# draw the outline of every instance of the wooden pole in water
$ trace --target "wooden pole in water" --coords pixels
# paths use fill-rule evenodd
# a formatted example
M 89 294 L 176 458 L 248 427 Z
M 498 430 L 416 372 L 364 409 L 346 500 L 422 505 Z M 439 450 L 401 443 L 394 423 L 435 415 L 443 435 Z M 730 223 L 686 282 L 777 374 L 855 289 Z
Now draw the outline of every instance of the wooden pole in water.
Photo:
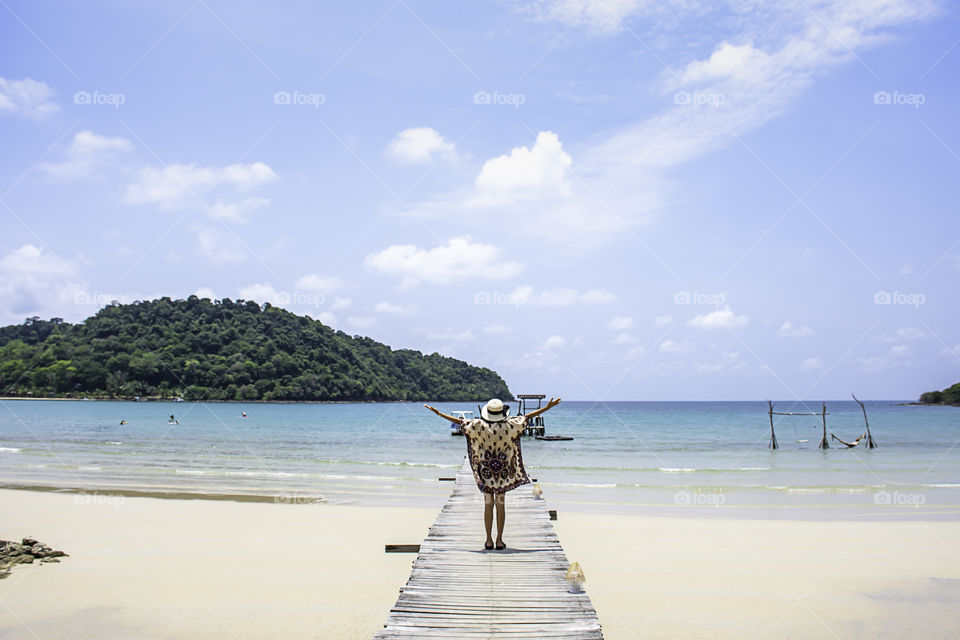
M 822 412 L 823 436 L 818 448 L 825 450 L 829 448 L 829 442 L 827 438 L 826 411 L 825 402 L 822 402 Z
M 866 443 L 867 448 L 870 449 L 877 448 L 878 445 L 874 441 L 870 432 L 869 425 L 866 412 L 865 407 L 863 402 L 856 398 L 855 394 L 852 394 L 853 399 L 858 403 L 863 413 L 866 429 L 865 433 L 867 442 Z
M 778 449 L 778 443 L 775 434 L 774 429 L 774 425 L 773 412 L 774 404 L 768 398 L 769 414 L 771 433 L 771 437 L 769 445 L 769 448 L 774 449 Z

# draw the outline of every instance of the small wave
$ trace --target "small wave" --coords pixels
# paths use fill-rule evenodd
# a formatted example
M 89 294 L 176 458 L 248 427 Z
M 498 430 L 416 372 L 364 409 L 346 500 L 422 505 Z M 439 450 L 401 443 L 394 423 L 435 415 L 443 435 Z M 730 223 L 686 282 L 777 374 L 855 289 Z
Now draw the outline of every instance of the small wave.
M 377 461 L 355 460 L 333 459 L 318 459 L 314 461 L 326 464 L 347 464 L 362 465 L 385 466 L 416 467 L 439 468 L 459 468 L 459 464 L 446 464 L 423 462 L 391 461 Z
M 960 484 L 952 483 L 939 483 L 935 484 L 924 484 L 920 486 L 934 488 L 956 488 L 960 487 Z
M 579 483 L 549 483 L 548 486 L 567 487 L 590 488 L 614 488 L 618 486 L 617 484 L 607 484 Z
M 769 467 L 742 467 L 735 470 L 742 471 L 768 471 L 772 469 Z
M 698 470 L 694 468 L 658 468 L 658 471 L 666 473 L 688 473 L 695 472 Z
M 96 466 L 80 466 L 78 467 L 80 470 L 89 471 L 102 471 L 102 467 Z
M 175 473 L 179 474 L 190 475 L 206 475 L 207 472 L 204 470 L 194 470 L 174 469 Z
M 0 453 L 17 453 L 21 451 L 23 449 L 11 447 L 0 447 Z
M 404 466 L 417 467 L 440 468 L 458 468 L 460 465 L 443 464 L 419 462 L 378 462 L 374 464 L 381 466 Z M 365 462 L 364 462 L 361 464 L 370 464 Z
M 105 441 L 104 444 L 106 444 L 118 446 L 123 444 L 122 442 L 118 441 Z

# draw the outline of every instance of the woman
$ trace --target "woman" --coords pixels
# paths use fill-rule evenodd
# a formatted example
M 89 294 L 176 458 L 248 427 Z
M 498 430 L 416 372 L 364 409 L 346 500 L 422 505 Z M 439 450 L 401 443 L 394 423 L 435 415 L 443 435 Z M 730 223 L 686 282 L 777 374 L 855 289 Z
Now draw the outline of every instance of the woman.
M 451 422 L 460 425 L 466 438 L 468 456 L 475 480 L 485 499 L 484 520 L 486 535 L 485 550 L 507 548 L 502 539 L 505 522 L 505 492 L 530 482 L 523 465 L 520 443 L 520 438 L 528 421 L 552 408 L 561 402 L 560 398 L 552 399 L 545 406 L 523 416 L 509 417 L 509 406 L 498 399 L 491 399 L 480 411 L 480 418 L 469 421 L 442 413 L 431 405 L 423 405 L 429 410 Z M 491 536 L 494 504 L 496 504 L 498 531 L 495 544 Z

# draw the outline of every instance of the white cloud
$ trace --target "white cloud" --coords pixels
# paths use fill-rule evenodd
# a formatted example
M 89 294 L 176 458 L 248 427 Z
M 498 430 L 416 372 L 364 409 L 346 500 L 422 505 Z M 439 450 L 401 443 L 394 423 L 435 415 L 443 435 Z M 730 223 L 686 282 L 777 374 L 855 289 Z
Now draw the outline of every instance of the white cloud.
M 253 197 L 244 199 L 238 202 L 230 203 L 219 200 L 209 207 L 208 213 L 212 217 L 238 223 L 246 222 L 249 214 L 270 204 L 270 200 L 266 198 Z
M 655 327 L 663 327 L 670 324 L 673 320 L 670 315 L 661 315 L 656 317 L 655 322 Z
M 678 342 L 668 339 L 660 344 L 659 349 L 661 352 L 670 353 L 689 353 L 694 351 L 694 345 L 688 341 L 682 341 Z
M 608 291 L 600 289 L 594 289 L 584 292 L 580 297 L 581 301 L 588 304 L 606 304 L 614 302 L 617 300 L 617 296 L 614 294 Z
M 622 345 L 627 344 L 635 344 L 639 341 L 634 336 L 626 332 L 622 332 L 612 340 L 613 345 L 614 344 Z
M 0 77 L 0 113 L 20 114 L 26 117 L 39 120 L 49 116 L 59 111 L 59 105 L 52 100 L 54 92 L 46 83 L 28 78 L 17 80 L 10 80 Z
M 412 305 L 401 305 L 388 302 L 379 302 L 374 307 L 374 311 L 378 313 L 396 315 L 410 315 L 416 312 L 416 307 Z
M 0 257 L 0 316 L 7 322 L 21 322 L 25 317 L 34 315 L 57 316 L 62 317 L 77 304 L 92 304 L 90 297 L 74 263 L 63 259 L 41 247 L 26 244 Z
M 369 316 L 348 316 L 346 320 L 349 325 L 354 328 L 363 329 L 369 328 L 375 325 L 377 321 L 375 317 Z
M 601 304 L 613 302 L 617 299 L 615 295 L 604 290 L 590 290 L 583 293 L 576 289 L 562 288 L 545 289 L 538 292 L 531 286 L 524 285 L 514 288 L 506 297 L 514 304 L 528 304 L 538 306 L 549 306 L 560 307 L 569 306 L 580 303 L 585 304 Z
M 190 229 L 195 233 L 197 242 L 197 254 L 212 262 L 219 263 L 239 262 L 246 259 L 247 253 L 242 246 L 238 246 L 238 240 L 217 229 L 199 225 L 195 225 Z
M 630 317 L 615 317 L 607 324 L 607 328 L 614 330 L 621 331 L 628 329 L 634 326 L 634 320 Z
M 137 181 L 127 186 L 125 197 L 127 201 L 136 204 L 155 204 L 166 210 L 182 206 L 218 187 L 223 187 L 236 192 L 244 192 L 276 180 L 276 173 L 267 165 L 260 162 L 249 164 L 234 164 L 222 167 L 174 164 L 161 168 L 148 167 L 138 170 Z M 220 203 L 220 207 L 211 207 L 211 215 L 222 213 L 230 207 L 226 204 Z
M 522 146 L 512 149 L 510 153 L 490 159 L 485 163 L 475 181 L 476 195 L 471 199 L 470 204 L 488 206 L 552 197 L 569 195 L 571 188 L 569 182 L 572 157 L 563 150 L 558 135 L 549 131 L 542 131 L 538 135 L 532 148 Z
M 644 120 L 623 126 L 599 142 L 576 153 L 576 192 L 561 203 L 540 209 L 537 221 L 548 232 L 584 243 L 587 230 L 608 234 L 639 224 L 674 198 L 675 184 L 668 173 L 679 165 L 735 141 L 797 103 L 798 97 L 821 75 L 840 65 L 856 60 L 859 54 L 888 40 L 890 29 L 934 15 L 937 4 L 932 0 L 819 0 L 810 7 L 805 3 L 734 3 L 732 10 L 723 3 L 711 4 L 696 1 L 590 0 L 542 0 L 534 5 L 539 16 L 615 34 L 629 16 L 643 16 L 650 29 L 638 35 L 637 52 L 655 56 L 667 67 L 658 86 L 669 106 Z M 709 42 L 702 24 L 723 24 L 723 38 Z M 691 58 L 691 52 L 704 51 L 704 43 L 713 45 L 707 54 Z M 589 194 L 603 194 L 603 203 L 598 202 Z
M 916 327 L 911 326 L 898 329 L 897 334 L 898 339 L 906 341 L 911 341 L 923 338 L 926 334 L 924 331 Z
M 351 305 L 352 301 L 350 298 L 344 297 L 335 297 L 333 301 L 330 306 L 330 311 L 336 311 L 348 308 Z
M 907 345 L 896 345 L 890 348 L 890 355 L 896 357 L 904 357 L 909 356 L 913 354 L 912 348 Z
M 696 316 L 688 322 L 688 326 L 703 329 L 713 329 L 724 328 L 728 329 L 741 328 L 747 325 L 749 318 L 745 315 L 738 316 L 728 307 L 721 310 L 717 310 Z
M 446 331 L 438 332 L 431 332 L 427 334 L 427 337 L 432 340 L 451 342 L 460 342 L 473 340 L 475 336 L 470 330 L 456 331 L 452 329 L 447 329 Z
M 336 315 L 330 312 L 327 311 L 323 312 L 318 312 L 313 318 L 319 321 L 323 324 L 332 327 L 337 324 L 337 319 Z
M 623 26 L 623 20 L 638 12 L 645 3 L 641 0 L 541 0 L 533 6 L 541 17 L 547 17 L 572 25 L 583 24 L 595 31 L 611 33 L 619 31 Z
M 133 146 L 129 139 L 121 137 L 107 137 L 96 134 L 88 130 L 76 133 L 64 152 L 65 159 L 59 162 L 41 162 L 38 166 L 52 177 L 60 179 L 71 179 L 87 177 L 93 174 L 96 168 L 101 165 L 113 156 L 115 152 L 132 150 Z
M 289 292 L 276 290 L 270 283 L 256 283 L 237 289 L 241 299 L 255 301 L 261 304 L 265 303 L 269 303 L 274 306 L 283 307 L 289 306 L 291 302 L 291 296 Z
M 495 323 L 494 324 L 490 324 L 483 327 L 483 332 L 491 334 L 504 334 L 514 331 L 513 327 L 501 324 Z
M 819 357 L 811 357 L 807 358 L 801 362 L 798 368 L 802 370 L 816 370 L 821 369 L 825 366 L 823 360 Z
M 807 326 L 803 325 L 796 327 L 788 320 L 786 320 L 777 331 L 777 335 L 783 337 L 806 337 L 813 334 L 813 330 Z
M 212 300 L 217 299 L 217 298 L 214 292 L 211 288 L 203 287 L 197 289 L 193 294 L 202 299 L 204 298 L 208 298 Z
M 387 147 L 385 153 L 389 157 L 401 163 L 419 164 L 428 162 L 436 156 L 447 158 L 453 158 L 456 154 L 454 144 L 448 141 L 435 129 L 428 127 L 415 127 L 400 131 Z
M 877 334 L 871 338 L 876 341 L 888 343 L 907 342 L 918 340 L 926 336 L 926 332 L 919 328 L 914 326 L 910 326 L 900 328 L 893 334 Z
M 318 274 L 306 274 L 298 279 L 294 285 L 296 290 L 300 291 L 304 291 L 316 294 L 325 295 L 329 294 L 343 286 L 343 282 L 338 277 L 332 276 L 326 276 Z M 349 305 L 349 300 L 338 298 L 338 300 L 346 300 L 346 304 Z
M 368 255 L 364 261 L 367 267 L 379 272 L 402 277 L 402 286 L 413 286 L 422 281 L 434 284 L 449 284 L 473 278 L 486 279 L 506 279 L 518 274 L 525 268 L 524 264 L 507 258 L 502 248 L 495 245 L 472 242 L 469 236 L 452 237 L 446 244 L 429 249 L 422 249 L 414 245 L 393 245 L 377 253 Z
M 566 345 L 566 340 L 562 336 L 554 335 L 546 339 L 543 344 L 541 348 L 545 350 L 553 350 L 558 349 Z

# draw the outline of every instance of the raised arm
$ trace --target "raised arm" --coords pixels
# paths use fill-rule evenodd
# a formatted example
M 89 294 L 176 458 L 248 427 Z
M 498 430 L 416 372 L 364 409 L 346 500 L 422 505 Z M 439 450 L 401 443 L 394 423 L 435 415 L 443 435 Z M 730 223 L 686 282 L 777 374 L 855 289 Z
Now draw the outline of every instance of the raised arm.
M 541 408 L 528 413 L 524 416 L 527 421 L 547 411 L 557 405 L 561 402 L 561 398 L 551 398 L 545 406 Z
M 442 413 L 436 408 L 426 404 L 423 406 L 437 415 L 453 423 L 458 424 L 462 424 L 465 422 L 460 418 L 456 417 Z

